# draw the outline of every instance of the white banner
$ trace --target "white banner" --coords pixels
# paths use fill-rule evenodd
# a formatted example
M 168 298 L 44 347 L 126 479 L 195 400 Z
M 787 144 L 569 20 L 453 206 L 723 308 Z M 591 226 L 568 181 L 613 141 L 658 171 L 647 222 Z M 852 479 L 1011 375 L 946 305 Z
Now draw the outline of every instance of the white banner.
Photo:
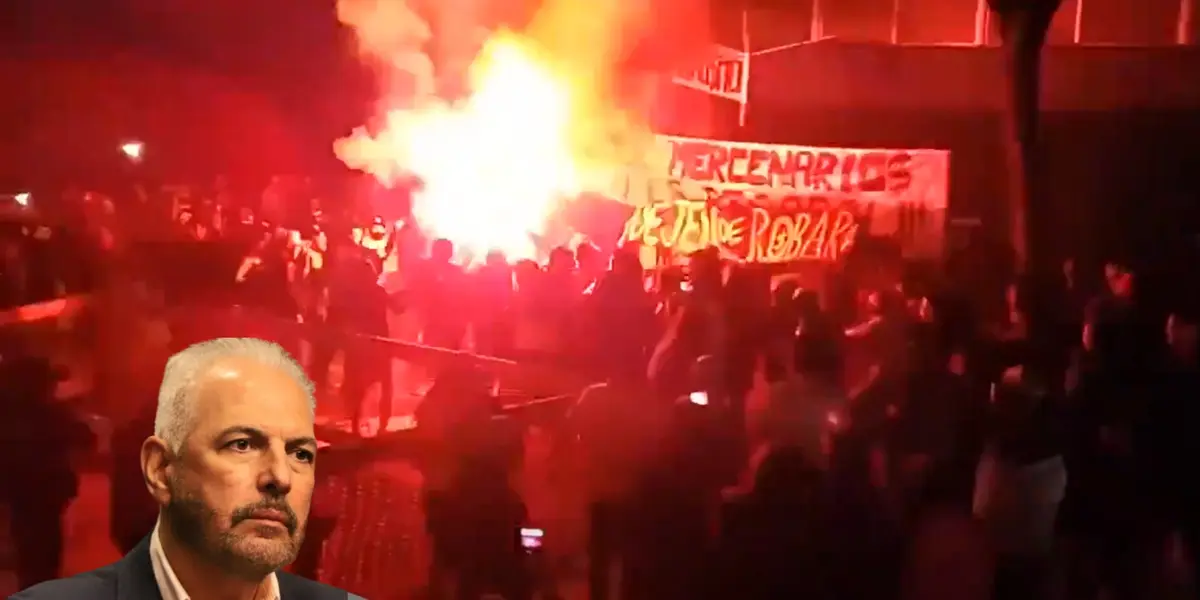
M 741 51 L 719 45 L 714 47 L 716 59 L 689 72 L 676 73 L 672 75 L 672 81 L 679 85 L 745 104 L 747 100 L 747 88 L 749 68 L 749 55 Z
M 837 199 L 853 198 L 887 206 L 913 205 L 944 212 L 948 202 L 950 153 L 944 150 L 816 147 L 729 141 L 658 135 L 642 156 L 639 174 L 631 176 L 631 191 L 624 196 L 629 203 L 640 206 L 662 199 L 668 188 L 675 189 L 690 198 L 706 198 L 730 192 L 736 195 L 761 195 L 765 198 L 796 196 L 818 196 Z M 654 192 L 640 191 L 639 186 Z
M 792 146 L 664 136 L 658 136 L 637 172 L 630 174 L 624 200 L 636 208 L 622 238 L 649 248 L 668 249 L 681 257 L 706 246 L 717 246 L 726 258 L 747 262 L 787 263 L 805 260 L 837 261 L 852 245 L 860 233 L 896 239 L 906 256 L 937 257 L 942 250 L 949 181 L 949 151 L 930 149 L 883 149 Z

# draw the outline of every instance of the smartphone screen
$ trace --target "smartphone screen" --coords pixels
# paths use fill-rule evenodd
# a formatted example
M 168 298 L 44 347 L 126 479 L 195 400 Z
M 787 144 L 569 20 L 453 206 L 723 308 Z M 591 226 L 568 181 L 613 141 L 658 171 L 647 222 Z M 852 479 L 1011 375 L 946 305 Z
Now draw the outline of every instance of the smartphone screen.
M 539 528 L 521 528 L 520 532 L 522 548 L 528 551 L 540 550 L 542 546 L 544 534 L 543 530 Z

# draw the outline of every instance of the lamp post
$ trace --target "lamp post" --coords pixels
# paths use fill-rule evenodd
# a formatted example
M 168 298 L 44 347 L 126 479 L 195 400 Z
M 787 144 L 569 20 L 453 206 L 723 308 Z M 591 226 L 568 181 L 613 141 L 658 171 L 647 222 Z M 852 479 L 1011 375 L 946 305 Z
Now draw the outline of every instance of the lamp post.
M 1040 150 L 1038 137 L 1041 55 L 1052 19 L 1063 0 L 988 0 L 989 8 L 998 20 L 1008 94 L 1005 144 L 1009 161 L 1010 182 L 1008 208 L 1010 238 L 1018 267 L 1027 283 L 1032 283 L 1036 290 L 1042 290 L 1057 272 L 1055 261 L 1048 251 L 1045 221 L 1046 208 L 1043 204 Z M 1046 341 L 1053 335 L 1053 324 L 1045 319 L 1044 302 L 1036 302 L 1030 307 L 1028 335 L 1033 348 Z
M 1052 18 L 1062 0 L 989 0 L 990 9 L 996 15 L 999 25 L 1008 91 L 1006 144 L 1010 160 L 1009 171 L 1011 178 L 1009 209 L 1011 239 L 1019 260 L 1027 270 L 1046 257 L 1040 255 L 1041 242 L 1036 234 L 1036 218 L 1031 220 L 1030 210 L 1037 198 L 1038 135 L 1041 53 Z

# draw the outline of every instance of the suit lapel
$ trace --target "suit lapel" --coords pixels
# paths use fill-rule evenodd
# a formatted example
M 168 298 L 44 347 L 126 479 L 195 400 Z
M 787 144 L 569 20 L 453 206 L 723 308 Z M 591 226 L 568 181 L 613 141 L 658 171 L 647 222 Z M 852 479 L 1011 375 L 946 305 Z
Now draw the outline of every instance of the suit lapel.
M 148 535 L 128 554 L 116 564 L 117 580 L 117 589 L 116 600 L 163 600 L 155 578 L 149 552 L 150 540 Z
M 277 571 L 281 600 L 346 600 L 359 597 L 350 596 L 342 590 L 318 584 L 284 571 Z
M 281 600 L 309 600 L 310 595 L 305 587 L 301 579 L 283 571 L 278 571 L 276 574 L 279 585 Z
M 128 554 L 116 563 L 117 589 L 115 600 L 163 600 L 155 578 L 150 557 L 150 539 L 148 535 Z M 282 600 L 338 600 L 346 597 L 345 593 L 328 588 L 329 594 L 324 587 L 310 585 L 307 581 L 283 571 L 278 571 L 277 576 Z

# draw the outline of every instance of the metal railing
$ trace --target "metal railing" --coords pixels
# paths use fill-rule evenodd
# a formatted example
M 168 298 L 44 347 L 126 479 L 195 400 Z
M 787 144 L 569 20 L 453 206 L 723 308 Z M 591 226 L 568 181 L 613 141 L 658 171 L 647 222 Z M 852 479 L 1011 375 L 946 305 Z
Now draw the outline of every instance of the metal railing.
M 1190 45 L 1195 43 L 1195 29 L 1193 22 L 1197 0 L 1178 0 L 1178 7 L 1174 39 L 1176 45 Z M 972 45 L 978 46 L 989 45 L 991 36 L 991 15 L 986 0 L 976 0 Z M 809 41 L 825 39 L 829 34 L 826 26 L 827 8 L 838 0 L 812 0 L 811 20 L 809 24 Z M 1088 0 L 1076 0 L 1073 6 L 1073 28 L 1071 38 L 1074 44 L 1084 44 L 1085 18 Z M 904 44 L 901 23 L 901 15 L 904 11 L 903 0 L 892 0 L 891 5 L 890 28 L 889 42 L 893 44 Z

